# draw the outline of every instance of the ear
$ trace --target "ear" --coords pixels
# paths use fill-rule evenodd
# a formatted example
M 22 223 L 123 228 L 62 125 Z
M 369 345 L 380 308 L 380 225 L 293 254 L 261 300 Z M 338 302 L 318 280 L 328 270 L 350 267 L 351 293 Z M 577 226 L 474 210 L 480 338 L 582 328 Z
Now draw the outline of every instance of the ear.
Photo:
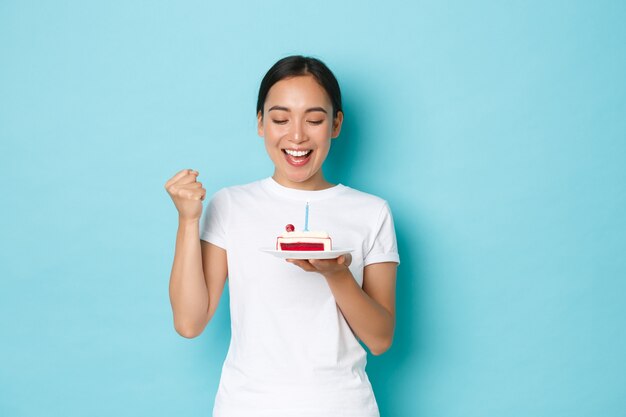
M 340 133 L 343 121 L 343 113 L 342 111 L 338 111 L 336 116 L 334 117 L 332 131 L 331 137 L 334 138 L 338 137 Z
M 257 132 L 259 136 L 264 137 L 263 120 L 263 116 L 261 112 L 259 111 L 257 115 Z

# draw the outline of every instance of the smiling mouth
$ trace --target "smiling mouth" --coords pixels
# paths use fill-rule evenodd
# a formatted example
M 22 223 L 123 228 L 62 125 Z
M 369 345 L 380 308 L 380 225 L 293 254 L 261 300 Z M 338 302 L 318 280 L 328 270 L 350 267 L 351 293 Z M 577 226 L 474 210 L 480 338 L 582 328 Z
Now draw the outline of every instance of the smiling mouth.
M 286 161 L 291 165 L 296 167 L 304 165 L 310 160 L 310 157 L 313 152 L 314 151 L 310 149 L 304 150 L 282 149 L 282 151 L 285 156 Z

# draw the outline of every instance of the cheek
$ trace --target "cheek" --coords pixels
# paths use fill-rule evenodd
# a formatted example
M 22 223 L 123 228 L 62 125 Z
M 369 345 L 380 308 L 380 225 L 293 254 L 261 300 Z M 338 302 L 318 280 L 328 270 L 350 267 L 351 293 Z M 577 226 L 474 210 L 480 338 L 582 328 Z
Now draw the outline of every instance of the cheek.
M 317 126 L 311 129 L 307 132 L 309 137 L 313 139 L 321 145 L 324 142 L 326 142 L 331 139 L 332 135 L 332 126 L 326 125 L 322 126 Z
M 331 141 L 327 140 L 322 142 L 318 142 L 316 151 L 318 160 L 325 160 L 330 150 L 330 142 Z
M 268 123 L 268 124 L 264 126 L 265 137 L 271 140 L 275 140 L 280 139 L 283 135 L 284 137 L 285 131 L 284 133 L 285 128 L 282 126 L 270 123 Z
M 272 153 L 276 152 L 277 148 L 277 141 L 272 139 L 270 136 L 266 135 L 264 138 L 265 147 L 267 152 L 271 154 Z

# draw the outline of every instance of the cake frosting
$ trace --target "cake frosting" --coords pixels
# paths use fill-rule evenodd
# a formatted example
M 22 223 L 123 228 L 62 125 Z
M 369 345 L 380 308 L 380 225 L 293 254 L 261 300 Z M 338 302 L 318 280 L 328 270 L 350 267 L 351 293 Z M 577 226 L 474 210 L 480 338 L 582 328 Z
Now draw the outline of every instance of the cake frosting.
M 332 242 L 328 233 L 323 231 L 295 231 L 293 225 L 290 224 L 286 226 L 286 232 L 277 237 L 276 244 L 276 250 L 283 251 L 328 251 L 332 250 Z

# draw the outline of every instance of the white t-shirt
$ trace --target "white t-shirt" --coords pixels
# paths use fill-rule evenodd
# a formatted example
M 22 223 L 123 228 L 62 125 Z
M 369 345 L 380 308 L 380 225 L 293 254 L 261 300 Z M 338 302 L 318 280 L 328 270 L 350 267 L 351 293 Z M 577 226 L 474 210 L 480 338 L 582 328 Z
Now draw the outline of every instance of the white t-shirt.
M 296 416 L 319 417 L 379 417 L 379 410 L 365 369 L 366 354 L 338 307 L 326 280 L 321 274 L 305 271 L 260 249 L 274 249 L 276 240 L 288 224 L 293 224 L 297 230 L 304 230 L 306 202 L 309 202 L 308 230 L 329 232 L 334 247 L 354 249 L 350 269 L 358 284 L 362 286 L 364 266 L 374 263 L 399 261 L 392 215 L 385 200 L 340 184 L 324 190 L 310 191 L 286 188 L 270 177 L 250 184 L 221 189 L 211 199 L 201 219 L 200 238 L 227 250 L 231 322 L 231 341 L 223 367 L 213 412 L 214 417 Z

